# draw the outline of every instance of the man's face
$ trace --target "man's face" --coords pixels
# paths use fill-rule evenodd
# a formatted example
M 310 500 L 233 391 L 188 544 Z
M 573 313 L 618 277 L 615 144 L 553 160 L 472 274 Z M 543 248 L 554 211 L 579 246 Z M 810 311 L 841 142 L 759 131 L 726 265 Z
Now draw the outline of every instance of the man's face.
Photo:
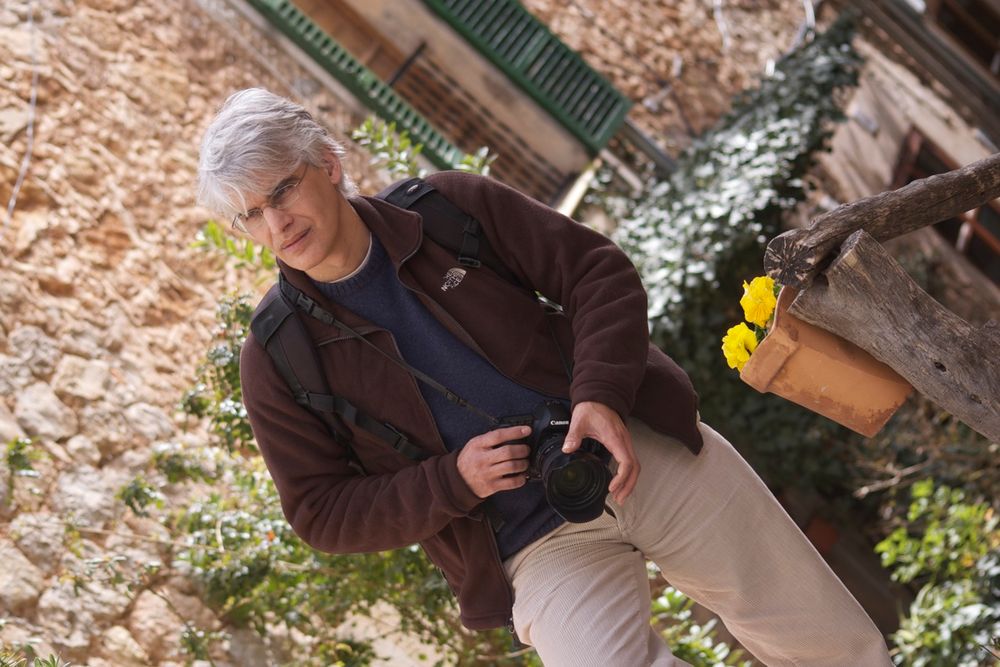
M 248 218 L 245 224 L 254 241 L 269 248 L 278 258 L 293 268 L 310 273 L 334 259 L 344 232 L 342 228 L 343 212 L 346 202 L 337 187 L 341 177 L 339 161 L 333 159 L 322 168 L 304 164 L 279 182 L 269 194 L 247 196 Z

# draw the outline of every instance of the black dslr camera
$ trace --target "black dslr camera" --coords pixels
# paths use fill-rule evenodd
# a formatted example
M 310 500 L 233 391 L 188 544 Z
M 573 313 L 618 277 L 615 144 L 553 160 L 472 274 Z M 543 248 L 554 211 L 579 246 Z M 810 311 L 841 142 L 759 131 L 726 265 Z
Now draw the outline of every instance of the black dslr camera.
M 546 500 L 560 516 L 570 522 L 583 523 L 596 519 L 603 511 L 611 476 L 610 470 L 600 456 L 606 449 L 596 440 L 586 437 L 577 451 L 567 454 L 561 451 L 569 429 L 570 415 L 564 404 L 556 401 L 547 401 L 538 405 L 532 414 L 503 417 L 500 423 L 505 426 L 530 425 L 533 431 L 526 439 L 516 441 L 530 445 L 528 479 L 540 480 L 544 485 Z

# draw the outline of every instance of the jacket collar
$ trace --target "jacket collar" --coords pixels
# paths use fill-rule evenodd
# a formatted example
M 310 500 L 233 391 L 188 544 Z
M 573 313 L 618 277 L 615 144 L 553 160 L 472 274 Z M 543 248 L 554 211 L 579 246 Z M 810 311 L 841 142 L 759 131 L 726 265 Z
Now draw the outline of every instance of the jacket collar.
M 362 221 L 381 242 L 394 266 L 398 272 L 404 262 L 418 250 L 423 240 L 422 217 L 418 213 L 400 208 L 375 197 L 365 196 L 355 196 L 348 199 L 349 204 L 355 209 Z M 303 271 L 293 268 L 278 259 L 278 268 L 292 286 L 297 288 L 352 327 L 365 326 L 366 321 L 325 298 L 308 275 Z

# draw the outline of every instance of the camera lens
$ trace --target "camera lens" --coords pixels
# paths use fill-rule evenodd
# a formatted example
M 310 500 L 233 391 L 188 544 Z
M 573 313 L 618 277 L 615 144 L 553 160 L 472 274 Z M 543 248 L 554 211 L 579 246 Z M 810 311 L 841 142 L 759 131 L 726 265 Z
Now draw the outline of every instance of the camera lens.
M 563 497 L 576 497 L 583 493 L 595 483 L 593 472 L 584 461 L 578 460 L 569 463 L 564 467 L 553 472 L 550 478 L 550 483 L 557 494 Z
M 590 521 L 598 517 L 603 510 L 610 480 L 610 473 L 607 467 L 599 458 L 588 452 L 576 452 L 572 454 L 564 454 L 558 449 L 549 451 L 542 463 L 542 479 L 549 504 L 567 521 L 581 523 Z

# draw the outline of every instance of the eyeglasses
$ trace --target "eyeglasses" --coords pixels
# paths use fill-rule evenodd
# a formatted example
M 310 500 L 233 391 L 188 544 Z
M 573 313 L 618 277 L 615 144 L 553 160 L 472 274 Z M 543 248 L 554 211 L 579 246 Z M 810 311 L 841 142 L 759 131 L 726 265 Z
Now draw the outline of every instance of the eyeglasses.
M 232 228 L 244 233 L 253 234 L 265 225 L 264 208 L 271 208 L 277 210 L 286 210 L 299 199 L 301 192 L 299 186 L 307 174 L 308 164 L 300 177 L 293 175 L 278 184 L 269 196 L 265 205 L 251 209 L 243 213 L 237 213 L 232 220 Z

